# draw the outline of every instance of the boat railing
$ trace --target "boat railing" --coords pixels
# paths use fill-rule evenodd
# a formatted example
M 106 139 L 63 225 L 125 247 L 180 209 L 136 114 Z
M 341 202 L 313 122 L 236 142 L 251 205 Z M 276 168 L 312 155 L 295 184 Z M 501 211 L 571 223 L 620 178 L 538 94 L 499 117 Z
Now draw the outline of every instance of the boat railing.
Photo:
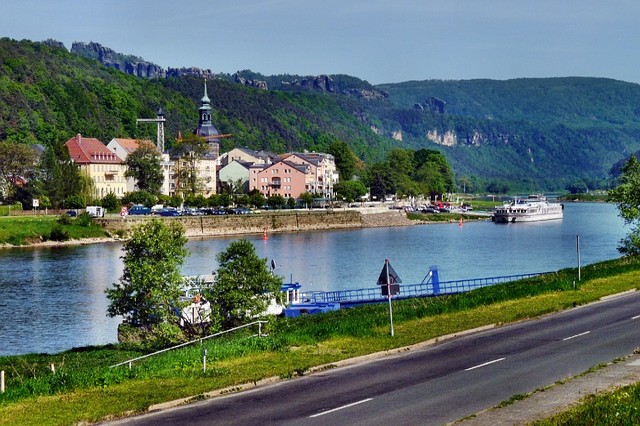
M 424 297 L 440 295 L 461 293 L 488 286 L 522 279 L 531 278 L 550 273 L 544 272 L 542 273 L 535 273 L 511 275 L 483 278 L 467 279 L 448 281 L 441 281 L 435 284 L 430 282 L 415 284 L 400 284 L 400 295 L 393 297 L 396 299 L 415 297 Z M 354 304 L 368 302 L 383 301 L 387 300 L 387 296 L 382 296 L 381 288 L 379 287 L 333 291 L 317 291 L 301 292 L 301 299 L 303 303 L 331 303 Z

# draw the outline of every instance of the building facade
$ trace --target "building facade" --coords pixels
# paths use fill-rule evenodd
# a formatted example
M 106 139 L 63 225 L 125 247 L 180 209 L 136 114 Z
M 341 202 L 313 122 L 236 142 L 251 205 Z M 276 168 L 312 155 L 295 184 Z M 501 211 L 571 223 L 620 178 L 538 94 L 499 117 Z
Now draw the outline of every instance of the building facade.
M 137 150 L 141 143 L 148 143 L 153 145 L 150 140 L 145 140 L 118 138 L 113 138 L 106 146 L 125 162 L 129 154 Z M 171 160 L 168 154 L 163 153 L 161 156 L 161 166 L 163 177 L 163 182 L 160 191 L 161 195 L 175 195 L 175 184 L 172 180 L 174 161 Z M 137 183 L 134 178 L 128 176 L 127 181 L 126 192 L 138 191 Z
M 321 196 L 326 199 L 334 199 L 334 186 L 338 181 L 339 176 L 334 158 L 331 154 L 321 153 L 311 153 L 305 152 L 303 153 L 291 153 L 280 156 L 282 159 L 296 164 L 302 164 L 310 166 L 309 172 L 307 173 L 305 181 L 306 192 Z
M 125 175 L 126 170 L 126 166 L 123 160 L 96 138 L 87 138 L 77 134 L 76 136 L 68 140 L 65 144 L 69 152 L 71 160 L 80 167 L 80 171 L 90 177 L 94 185 L 94 196 L 97 198 L 102 198 L 111 193 L 118 198 L 122 198 L 127 191 L 127 183 Z
M 262 193 L 265 197 L 279 195 L 285 198 L 299 198 L 302 193 L 306 192 L 305 181 L 306 183 L 306 175 L 310 168 L 310 165 L 298 164 L 284 160 L 267 166 L 255 172 L 256 181 L 250 180 L 250 190 L 256 189 Z

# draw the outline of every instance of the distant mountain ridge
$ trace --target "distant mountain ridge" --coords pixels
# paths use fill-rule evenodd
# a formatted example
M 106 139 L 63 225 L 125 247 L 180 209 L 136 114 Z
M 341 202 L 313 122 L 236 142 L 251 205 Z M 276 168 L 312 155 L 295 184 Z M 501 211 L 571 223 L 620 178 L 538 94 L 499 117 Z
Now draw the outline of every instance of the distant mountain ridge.
M 602 78 L 575 77 L 505 80 L 431 80 L 375 85 L 348 75 L 297 76 L 288 74 L 267 76 L 248 70 L 227 74 L 207 71 L 214 122 L 219 131 L 235 135 L 224 142 L 223 150 L 236 146 L 283 152 L 290 150 L 323 150 L 334 140 L 345 141 L 360 158 L 368 162 L 379 161 L 394 147 L 413 149 L 426 148 L 441 151 L 451 163 L 458 177 L 468 182 L 464 187 L 481 191 L 491 182 L 508 183 L 511 190 L 530 191 L 555 191 L 580 182 L 591 188 L 606 185 L 612 166 L 640 149 L 640 85 Z M 194 128 L 197 121 L 197 101 L 202 95 L 202 74 L 195 72 L 163 78 L 149 78 L 155 69 L 135 55 L 121 55 L 95 43 L 80 55 L 86 44 L 76 46 L 73 56 L 56 41 L 39 43 L 0 38 L 0 139 L 33 143 L 55 141 L 81 133 L 101 138 L 120 137 L 154 137 L 153 129 L 136 126 L 134 119 L 153 116 L 161 105 L 167 115 L 167 136 Z M 136 79 L 117 71 L 113 63 L 133 71 L 140 69 L 148 77 Z M 85 58 L 109 62 L 108 68 Z

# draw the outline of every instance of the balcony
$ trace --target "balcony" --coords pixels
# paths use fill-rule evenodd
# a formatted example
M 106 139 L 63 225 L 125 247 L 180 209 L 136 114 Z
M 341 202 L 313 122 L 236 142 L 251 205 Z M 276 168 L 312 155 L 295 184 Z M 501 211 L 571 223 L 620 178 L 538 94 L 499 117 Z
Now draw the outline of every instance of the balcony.
M 281 179 L 273 179 L 270 184 L 270 186 L 276 188 L 280 188 L 282 186 L 281 181 Z

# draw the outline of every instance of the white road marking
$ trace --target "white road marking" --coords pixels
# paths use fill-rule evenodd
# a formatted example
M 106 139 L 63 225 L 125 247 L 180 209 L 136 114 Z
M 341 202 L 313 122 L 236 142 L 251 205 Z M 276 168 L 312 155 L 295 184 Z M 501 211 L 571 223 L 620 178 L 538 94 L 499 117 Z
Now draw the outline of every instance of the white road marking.
M 571 340 L 572 339 L 586 335 L 590 333 L 590 331 L 586 331 L 575 335 L 564 338 L 563 341 Z
M 366 399 L 339 407 L 329 410 L 322 412 L 309 416 L 309 418 L 313 418 L 317 417 L 337 411 L 357 405 L 367 402 L 372 400 L 372 398 L 368 398 Z
M 639 318 L 640 318 L 640 315 L 637 315 L 633 317 L 632 316 L 631 320 L 635 320 Z
M 505 359 L 504 357 L 502 358 L 501 358 L 486 362 L 482 364 L 477 365 L 472 367 L 466 368 L 465 371 L 468 371 L 483 367 L 491 364 L 499 362 Z

